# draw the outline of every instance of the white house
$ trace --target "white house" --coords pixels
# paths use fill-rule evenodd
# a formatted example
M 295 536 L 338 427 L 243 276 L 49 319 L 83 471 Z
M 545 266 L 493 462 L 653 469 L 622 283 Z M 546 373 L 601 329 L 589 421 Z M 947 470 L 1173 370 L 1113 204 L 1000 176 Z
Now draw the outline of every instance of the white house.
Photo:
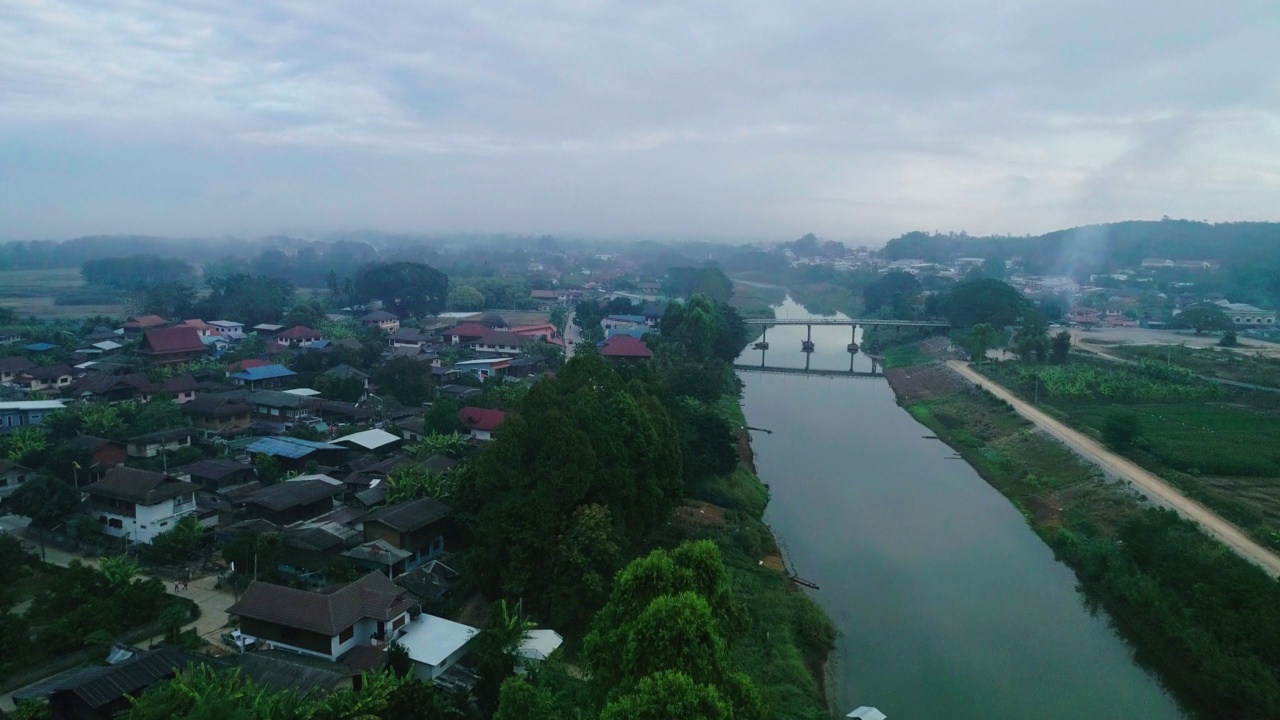
M 34 401 L 12 401 L 0 402 L 0 435 L 20 427 L 40 425 L 48 414 L 65 407 L 61 400 L 36 400 Z
M 207 323 L 211 327 L 215 328 L 217 332 L 228 339 L 238 340 L 245 338 L 244 323 L 222 320 L 214 320 Z
M 134 542 L 149 543 L 155 536 L 172 528 L 181 517 L 194 514 L 196 510 L 195 492 L 200 488 L 195 484 L 178 480 L 169 475 L 122 466 L 116 466 L 107 471 L 102 479 L 86 487 L 83 491 L 89 495 L 89 513 L 98 518 L 104 533 L 117 537 L 125 537 Z
M 4 459 L 0 459 L 0 501 L 12 495 L 23 483 L 32 478 L 36 477 L 36 472 L 31 469 Z
M 546 661 L 563 643 L 563 638 L 556 631 L 549 629 L 533 629 L 528 632 L 517 649 L 515 671 L 519 674 L 524 674 L 538 663 Z
M 418 603 L 408 591 L 393 584 L 384 574 L 374 571 L 334 591 L 316 592 L 255 581 L 251 583 L 239 600 L 227 610 L 228 614 L 238 616 L 242 633 L 260 642 L 262 646 L 336 661 L 357 647 L 395 640 L 404 635 L 412 613 L 417 611 Z
M 1269 311 L 1250 305 L 1242 303 L 1232 303 L 1225 300 L 1219 300 L 1215 304 L 1220 307 L 1227 316 L 1231 318 L 1232 322 L 1237 325 L 1275 326 L 1277 315 L 1276 311 Z
M 408 651 L 409 657 L 413 661 L 415 677 L 425 680 L 437 678 L 464 657 L 470 648 L 470 641 L 480 632 L 475 628 L 425 613 L 408 625 L 399 641 Z

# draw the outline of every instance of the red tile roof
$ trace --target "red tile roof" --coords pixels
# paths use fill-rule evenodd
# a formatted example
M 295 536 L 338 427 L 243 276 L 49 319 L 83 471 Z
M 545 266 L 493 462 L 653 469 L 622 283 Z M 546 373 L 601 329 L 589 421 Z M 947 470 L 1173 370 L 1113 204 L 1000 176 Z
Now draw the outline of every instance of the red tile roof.
M 166 319 L 157 315 L 147 315 L 132 318 L 127 322 L 122 327 L 135 329 L 150 328 L 168 324 Z
M 229 373 L 238 372 L 252 368 L 265 366 L 271 364 L 264 360 L 256 358 L 249 358 L 227 366 L 225 370 Z
M 191 327 L 174 327 L 173 328 L 146 330 L 145 338 L 138 351 L 144 354 L 187 352 L 194 351 L 204 351 L 205 347 L 197 330 Z
M 446 334 L 452 336 L 479 338 L 484 337 L 490 333 L 492 329 L 479 323 L 467 322 L 455 326 L 447 331 Z
M 644 358 L 652 358 L 652 353 L 642 340 L 629 335 L 619 334 L 606 341 L 600 348 L 600 354 L 605 357 Z
M 491 431 L 495 430 L 505 421 L 507 414 L 499 410 L 486 409 L 468 406 L 463 408 L 459 412 L 459 418 L 464 428 L 470 430 Z

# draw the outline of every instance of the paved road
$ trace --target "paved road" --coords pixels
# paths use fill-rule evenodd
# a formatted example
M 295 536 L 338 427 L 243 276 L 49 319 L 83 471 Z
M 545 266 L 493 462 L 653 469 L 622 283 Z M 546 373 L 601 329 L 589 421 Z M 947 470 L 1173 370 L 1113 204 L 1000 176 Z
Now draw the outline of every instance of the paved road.
M 575 313 L 570 312 L 566 319 L 565 332 L 564 334 L 566 342 L 565 351 L 565 357 L 566 361 L 571 359 L 576 349 L 576 344 L 581 342 L 581 334 L 580 330 L 574 323 L 574 317 Z
M 1114 476 L 1124 479 L 1154 501 L 1177 512 L 1223 542 L 1239 555 L 1257 564 L 1273 576 L 1280 576 L 1280 556 L 1251 539 L 1240 529 L 1193 500 L 1189 499 L 1161 478 L 1111 451 L 1095 440 L 1049 416 L 988 378 L 977 373 L 966 361 L 948 361 L 948 366 L 968 380 L 984 387 L 1001 399 L 1010 403 L 1018 413 L 1038 427 L 1061 441 L 1079 455 Z

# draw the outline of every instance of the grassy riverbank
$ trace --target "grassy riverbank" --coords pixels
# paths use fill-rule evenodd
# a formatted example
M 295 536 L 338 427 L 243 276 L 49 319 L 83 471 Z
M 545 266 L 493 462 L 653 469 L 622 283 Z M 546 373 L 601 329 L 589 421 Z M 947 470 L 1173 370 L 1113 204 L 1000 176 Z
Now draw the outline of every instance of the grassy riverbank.
M 964 382 L 941 365 L 896 369 L 887 373 L 901 404 L 952 447 L 1025 515 L 1029 524 L 1076 574 L 1088 602 L 1107 611 L 1115 627 L 1135 648 L 1138 662 L 1152 669 L 1187 708 L 1201 717 L 1228 720 L 1280 718 L 1280 584 L 1171 512 L 1157 509 L 1123 485 L 1108 480 L 1058 442 L 1032 428 L 1006 404 Z
M 835 642 L 835 628 L 820 607 L 785 576 L 776 541 L 762 518 L 768 502 L 768 491 L 755 474 L 747 441 L 738 468 L 733 474 L 714 478 L 689 489 L 690 499 L 658 540 L 664 545 L 691 539 L 711 539 L 720 547 L 726 565 L 732 569 L 735 598 L 744 606 L 750 619 L 750 631 L 730 649 L 735 668 L 749 675 L 756 683 L 776 718 L 791 720 L 813 720 L 830 717 L 823 682 L 825 664 Z M 738 427 L 747 424 L 737 399 L 725 399 L 721 409 Z

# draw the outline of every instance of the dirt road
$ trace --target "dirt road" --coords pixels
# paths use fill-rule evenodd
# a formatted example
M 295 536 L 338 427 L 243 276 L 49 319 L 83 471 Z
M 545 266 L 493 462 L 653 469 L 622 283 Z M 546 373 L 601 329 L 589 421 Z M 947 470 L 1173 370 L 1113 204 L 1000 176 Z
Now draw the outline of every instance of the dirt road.
M 1095 440 L 1049 416 L 971 368 L 967 362 L 949 361 L 948 366 L 969 381 L 982 386 L 999 398 L 1010 403 L 1019 414 L 1042 430 L 1061 441 L 1079 455 L 1107 472 L 1128 482 L 1154 501 L 1179 513 L 1225 544 L 1238 554 L 1260 566 L 1273 576 L 1280 576 L 1280 555 L 1262 546 L 1250 538 L 1240 529 L 1184 495 L 1161 478 L 1111 451 Z

